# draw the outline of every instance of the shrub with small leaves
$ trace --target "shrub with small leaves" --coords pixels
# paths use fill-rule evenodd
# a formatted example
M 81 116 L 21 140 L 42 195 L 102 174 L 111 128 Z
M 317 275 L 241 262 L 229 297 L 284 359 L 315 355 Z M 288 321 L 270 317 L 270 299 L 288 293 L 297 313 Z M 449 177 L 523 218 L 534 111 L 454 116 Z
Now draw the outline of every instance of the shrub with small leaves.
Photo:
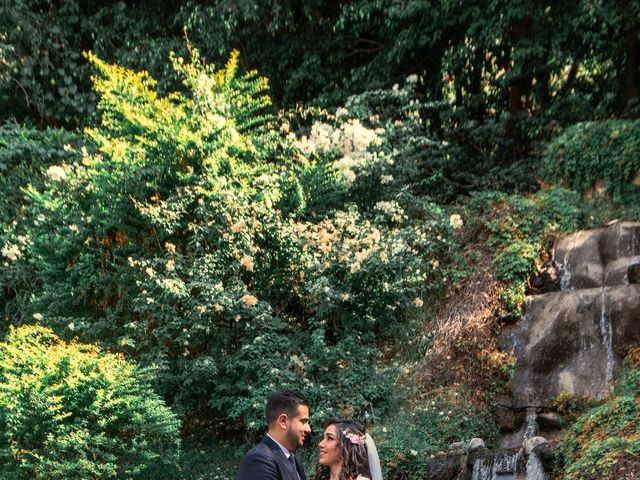
M 542 172 L 548 181 L 564 184 L 581 193 L 589 192 L 597 194 L 599 189 L 618 199 L 629 193 L 638 193 L 640 178 L 640 120 L 608 120 L 579 123 L 568 128 L 558 137 L 547 146 L 543 163 Z
M 36 325 L 11 329 L 5 341 L 0 344 L 0 472 L 3 478 L 56 480 L 117 479 L 131 480 L 141 479 L 149 468 L 162 463 L 170 467 L 179 454 L 178 420 L 150 388 L 143 372 L 120 356 L 102 352 L 95 346 L 63 342 L 50 330 Z
M 638 439 L 640 432 L 640 348 L 634 348 L 625 361 L 624 367 L 620 374 L 611 397 L 600 405 L 589 410 L 577 419 L 561 442 L 559 448 L 559 455 L 564 469 L 559 477 L 563 480 L 582 480 L 636 478 L 640 473 L 640 443 Z
M 495 253 L 493 260 L 498 278 L 504 283 L 500 295 L 504 308 L 503 315 L 509 317 L 517 317 L 524 301 L 526 288 L 532 276 L 538 272 L 553 241 L 559 233 L 577 230 L 579 218 L 579 197 L 575 192 L 561 188 L 549 188 L 530 195 L 508 195 L 496 192 L 481 192 L 474 195 L 469 206 L 469 215 L 486 234 L 485 242 L 488 249 Z
M 424 478 L 428 466 L 436 454 L 447 450 L 449 445 L 456 442 L 468 441 L 476 437 L 483 438 L 490 446 L 498 439 L 498 429 L 492 418 L 488 408 L 478 404 L 471 398 L 465 398 L 465 393 L 461 391 L 455 397 L 448 392 L 444 395 L 438 394 L 425 398 L 423 404 L 412 409 L 399 412 L 397 416 L 384 422 L 382 428 L 378 427 L 374 433 L 380 456 L 384 466 L 384 478 L 391 480 Z

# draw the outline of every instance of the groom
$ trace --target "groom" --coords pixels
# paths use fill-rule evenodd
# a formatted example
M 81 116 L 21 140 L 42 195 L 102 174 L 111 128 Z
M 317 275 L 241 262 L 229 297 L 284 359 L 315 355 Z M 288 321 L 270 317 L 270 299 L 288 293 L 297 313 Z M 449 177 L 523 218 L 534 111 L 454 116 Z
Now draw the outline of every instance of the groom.
M 237 473 L 236 480 L 306 480 L 304 469 L 301 462 L 294 456 L 293 452 L 304 443 L 305 436 L 311 433 L 309 419 L 309 403 L 303 396 L 291 391 L 281 391 L 272 395 L 266 405 L 266 419 L 268 426 L 268 432 L 260 443 L 248 452 L 244 458 Z

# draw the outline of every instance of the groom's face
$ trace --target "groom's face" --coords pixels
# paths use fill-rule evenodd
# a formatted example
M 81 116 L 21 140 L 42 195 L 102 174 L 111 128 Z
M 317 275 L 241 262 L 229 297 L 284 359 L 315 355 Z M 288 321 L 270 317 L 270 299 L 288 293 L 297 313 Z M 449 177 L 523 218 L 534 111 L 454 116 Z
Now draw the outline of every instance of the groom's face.
M 311 431 L 308 406 L 300 405 L 298 407 L 297 415 L 290 419 L 289 426 L 287 432 L 287 440 L 290 446 L 291 450 L 293 450 L 303 445 L 306 435 L 310 434 Z

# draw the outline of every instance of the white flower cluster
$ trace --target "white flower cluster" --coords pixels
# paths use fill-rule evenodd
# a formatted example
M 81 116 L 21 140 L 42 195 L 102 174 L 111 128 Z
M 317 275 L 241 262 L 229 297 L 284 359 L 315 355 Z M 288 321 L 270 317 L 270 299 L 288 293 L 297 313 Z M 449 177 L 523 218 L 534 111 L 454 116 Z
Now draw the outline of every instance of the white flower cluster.
M 47 170 L 46 176 L 50 179 L 54 181 L 60 181 L 66 178 L 66 172 L 64 168 L 60 166 L 55 165 L 51 165 Z
M 382 212 L 391 218 L 392 221 L 397 222 L 401 221 L 406 218 L 404 211 L 400 206 L 397 201 L 380 201 L 375 204 L 374 209 Z
M 187 289 L 183 281 L 179 279 L 175 278 L 165 278 L 161 279 L 156 279 L 156 284 L 160 287 L 165 291 L 177 297 L 184 297 L 188 295 Z
M 463 221 L 460 215 L 458 214 L 452 214 L 450 217 L 450 225 L 451 225 L 453 229 L 458 229 L 462 227 L 463 225 Z
M 380 179 L 380 183 L 383 184 L 387 184 L 392 183 L 394 179 L 392 175 L 381 175 Z
M 355 179 L 354 168 L 365 163 L 373 156 L 368 151 L 369 146 L 381 143 L 379 135 L 385 131 L 381 129 L 372 130 L 365 127 L 356 119 L 350 119 L 336 128 L 324 122 L 316 122 L 312 125 L 310 137 L 302 137 L 298 145 L 304 153 L 327 153 L 331 151 L 338 151 L 342 155 L 334 164 L 350 185 Z M 336 113 L 336 117 L 345 117 L 348 113 L 347 109 L 341 108 Z
M 3 256 L 10 261 L 14 262 L 21 257 L 22 253 L 19 246 L 14 244 L 7 244 L 3 246 L 1 252 Z

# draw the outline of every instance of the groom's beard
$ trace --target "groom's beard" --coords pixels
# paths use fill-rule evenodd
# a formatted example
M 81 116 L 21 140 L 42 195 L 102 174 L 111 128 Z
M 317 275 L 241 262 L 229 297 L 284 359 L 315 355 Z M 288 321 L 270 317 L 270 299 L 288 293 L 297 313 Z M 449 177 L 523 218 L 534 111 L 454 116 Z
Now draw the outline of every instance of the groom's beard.
M 300 438 L 300 434 L 291 428 L 287 431 L 287 440 L 289 444 L 293 447 L 293 450 L 297 449 L 298 447 L 302 446 L 304 440 Z

